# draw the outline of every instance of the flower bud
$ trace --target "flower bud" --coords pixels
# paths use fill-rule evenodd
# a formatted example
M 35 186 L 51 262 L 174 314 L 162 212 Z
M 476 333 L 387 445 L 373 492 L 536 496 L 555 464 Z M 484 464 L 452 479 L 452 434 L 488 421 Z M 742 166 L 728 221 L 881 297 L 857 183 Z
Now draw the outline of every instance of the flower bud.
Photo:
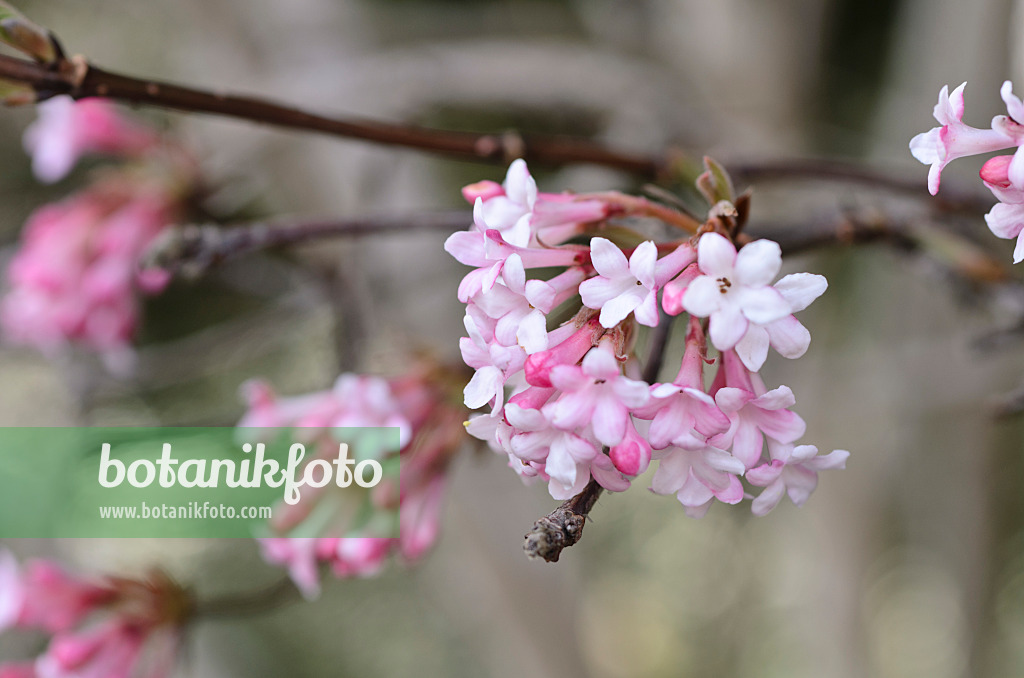
M 5 43 L 45 64 L 54 64 L 61 56 L 55 42 L 48 30 L 30 21 L 19 12 L 8 4 L 0 2 L 0 39 Z

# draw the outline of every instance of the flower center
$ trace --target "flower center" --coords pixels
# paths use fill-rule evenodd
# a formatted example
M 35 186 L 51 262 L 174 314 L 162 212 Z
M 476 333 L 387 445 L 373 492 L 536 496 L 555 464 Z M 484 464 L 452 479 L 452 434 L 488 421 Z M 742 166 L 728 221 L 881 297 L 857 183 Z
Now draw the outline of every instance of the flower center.
M 719 287 L 720 293 L 725 294 L 727 293 L 732 284 L 728 278 L 722 277 L 717 280 Z

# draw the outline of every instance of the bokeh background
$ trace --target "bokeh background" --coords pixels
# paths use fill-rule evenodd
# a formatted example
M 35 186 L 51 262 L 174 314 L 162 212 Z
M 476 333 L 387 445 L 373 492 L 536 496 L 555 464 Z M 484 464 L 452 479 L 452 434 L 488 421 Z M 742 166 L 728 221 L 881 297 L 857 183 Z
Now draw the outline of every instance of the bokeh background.
M 554 565 L 527 561 L 520 550 L 524 531 L 555 505 L 542 487 L 525 488 L 497 456 L 466 454 L 455 466 L 442 537 L 433 555 L 414 571 L 393 568 L 379 579 L 328 583 L 321 599 L 248 619 L 203 622 L 192 630 L 178 676 L 733 676 L 946 678 L 1024 675 L 1024 424 L 992 418 L 992 400 L 1024 380 L 1024 343 L 979 353 L 972 341 L 1021 309 L 972 297 L 968 305 L 926 266 L 882 248 L 867 247 L 800 256 L 786 267 L 827 274 L 831 289 L 801 317 L 815 336 L 808 354 L 797 363 L 770 357 L 765 378 L 793 387 L 810 443 L 852 451 L 847 471 L 826 473 L 817 492 L 802 510 L 786 504 L 759 520 L 740 507 L 715 506 L 705 520 L 690 520 L 674 500 L 646 493 L 643 478 L 628 493 L 601 498 L 582 541 Z M 1007 0 L 523 0 L 179 0 L 175 2 L 36 0 L 18 6 L 60 35 L 67 48 L 113 70 L 280 98 L 309 108 L 470 130 L 517 130 L 588 135 L 631 150 L 656 151 L 668 145 L 729 161 L 815 156 L 857 159 L 919 180 L 924 197 L 926 169 L 909 157 L 908 140 L 933 125 L 930 113 L 940 86 L 968 81 L 966 120 L 982 127 L 1001 108 L 997 90 L 1003 79 L 1024 77 L 1024 3 Z M 236 388 L 246 378 L 263 375 L 287 395 L 327 387 L 343 369 L 394 371 L 411 349 L 455 360 L 463 323 L 454 288 L 464 271 L 440 250 L 445 234 L 413 232 L 353 242 L 338 241 L 240 260 L 149 302 L 134 377 L 115 380 L 88 354 L 50 361 L 27 349 L 0 348 L 0 424 L 231 424 L 244 411 Z M 502 170 L 217 118 L 140 111 L 195 150 L 212 191 L 210 210 L 235 216 L 402 214 L 461 205 L 459 186 L 483 178 L 501 179 Z M 54 554 L 95 570 L 137 572 L 156 562 L 204 594 L 256 588 L 278 577 L 248 540 L 12 543 L 17 552 Z M 755 185 L 753 220 L 798 224 L 853 208 L 920 217 L 920 202 L 843 184 Z M 0 114 L 0 232 L 8 261 L 28 212 L 85 182 L 88 166 L 57 186 L 42 187 L 32 178 L 19 136 L 34 114 L 26 108 Z M 637 189 L 634 179 L 603 169 L 573 167 L 535 173 L 543 190 Z M 980 161 L 965 160 L 948 169 L 947 182 L 975 188 Z M 1008 263 L 1012 245 L 987 238 L 991 250 Z M 0 655 L 18 649 L 5 638 Z

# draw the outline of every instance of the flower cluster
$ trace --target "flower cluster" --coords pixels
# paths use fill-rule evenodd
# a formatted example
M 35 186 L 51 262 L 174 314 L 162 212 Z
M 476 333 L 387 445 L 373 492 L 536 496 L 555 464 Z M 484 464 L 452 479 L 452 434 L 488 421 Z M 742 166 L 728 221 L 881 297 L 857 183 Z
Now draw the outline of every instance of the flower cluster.
M 47 649 L 34 660 L 0 664 L 0 676 L 7 678 L 106 678 L 114 676 L 156 677 L 167 675 L 172 667 L 179 643 L 180 630 L 190 610 L 189 598 L 180 587 L 163 575 L 156 574 L 144 581 L 109 577 L 94 579 L 69 574 L 52 562 L 42 560 L 28 562 L 22 571 L 9 551 L 0 551 L 0 631 L 14 628 L 40 630 L 51 636 Z
M 940 126 L 915 136 L 910 143 L 910 149 L 914 157 L 922 163 L 930 165 L 928 188 L 932 196 L 938 193 L 942 171 L 948 163 L 957 158 L 1015 148 L 1013 155 L 997 155 L 985 162 L 980 172 L 981 179 L 999 201 L 985 217 L 988 227 L 998 238 L 1017 239 L 1013 257 L 1015 264 L 1024 261 L 1024 149 L 1024 103 L 1013 94 L 1011 81 L 1005 81 L 1000 92 L 1009 114 L 995 116 L 988 129 L 975 128 L 963 123 L 965 82 L 950 93 L 947 86 L 943 86 L 933 113 Z
M 740 480 L 760 489 L 752 508 L 757 515 L 770 511 L 786 493 L 800 505 L 815 487 L 819 469 L 842 468 L 849 453 L 839 450 L 821 456 L 813 446 L 795 446 L 806 425 L 790 408 L 795 399 L 787 386 L 769 390 L 758 374 L 770 346 L 785 357 L 797 358 L 808 349 L 810 334 L 793 314 L 805 308 L 827 288 L 824 277 L 804 273 L 786 276 L 772 285 L 782 263 L 779 245 L 766 240 L 751 242 L 737 251 L 729 234 L 737 211 L 715 199 L 709 220 L 692 239 L 658 244 L 650 239 L 626 248 L 613 241 L 625 228 L 605 229 L 609 218 L 641 214 L 665 216 L 642 208 L 644 203 L 615 194 L 570 196 L 539 193 L 523 161 L 515 161 L 502 185 L 489 182 L 468 187 L 463 193 L 474 203 L 474 226 L 449 238 L 444 248 L 460 262 L 474 268 L 461 282 L 458 294 L 466 309 L 462 357 L 476 372 L 464 390 L 465 404 L 472 409 L 490 406 L 490 412 L 470 418 L 466 429 L 509 458 L 509 465 L 526 480 L 541 478 L 555 499 L 567 499 L 581 492 L 592 479 L 608 490 L 623 491 L 657 459 L 652 489 L 659 494 L 675 494 L 690 515 L 701 516 L 716 499 L 733 504 L 753 495 Z M 685 352 L 674 380 L 664 384 L 643 378 L 633 344 L 639 325 L 655 327 L 685 312 L 689 315 Z M 702 369 L 708 362 L 704 328 L 719 355 L 714 379 L 706 386 Z M 566 323 L 549 327 L 577 294 L 583 305 Z M 527 277 L 526 269 L 554 269 L 549 278 Z
M 367 577 L 379 573 L 390 554 L 396 553 L 406 562 L 415 561 L 430 549 L 437 539 L 448 464 L 461 443 L 462 409 L 448 405 L 435 378 L 426 368 L 392 380 L 363 375 L 343 374 L 330 390 L 289 398 L 278 398 L 264 381 L 248 381 L 242 389 L 250 407 L 238 427 L 292 427 L 295 440 L 314 446 L 317 452 L 309 459 L 333 457 L 339 449 L 331 431 L 346 427 L 398 427 L 400 450 L 381 449 L 370 440 L 358 440 L 352 445 L 356 456 L 400 463 L 397 487 L 392 477 L 363 494 L 347 489 L 343 492 L 332 491 L 330 486 L 305 490 L 310 495 L 294 506 L 283 504 L 275 507 L 269 536 L 260 539 L 265 559 L 287 567 L 294 582 L 308 598 L 319 593 L 319 565 L 328 565 L 337 577 Z M 397 515 L 399 537 L 395 537 L 393 518 Z
M 161 146 L 155 133 L 123 119 L 111 104 L 99 99 L 75 102 L 60 96 L 40 106 L 40 119 L 26 130 L 25 142 L 34 159 L 34 169 L 41 180 L 50 182 L 62 178 L 85 153 L 113 154 L 124 160 L 144 160 L 105 171 L 83 191 L 60 202 L 44 206 L 31 215 L 22 235 L 22 244 L 8 270 L 9 291 L 0 306 L 0 321 L 9 340 L 31 346 L 50 354 L 72 343 L 98 352 L 112 369 L 123 371 L 130 363 L 130 345 L 138 320 L 138 294 L 162 291 L 169 279 L 162 271 L 138 271 L 138 259 L 158 234 L 176 219 L 191 180 L 191 164 L 178 151 Z

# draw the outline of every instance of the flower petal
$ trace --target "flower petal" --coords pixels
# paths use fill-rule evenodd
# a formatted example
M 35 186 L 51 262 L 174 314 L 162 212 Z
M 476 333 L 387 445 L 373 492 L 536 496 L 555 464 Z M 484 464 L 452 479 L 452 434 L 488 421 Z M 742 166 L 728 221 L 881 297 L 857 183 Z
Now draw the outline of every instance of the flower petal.
M 781 355 L 787 358 L 793 359 L 801 357 L 809 347 L 810 339 L 810 333 L 794 316 L 790 315 L 766 326 L 767 333 L 771 346 Z
M 739 305 L 745 317 L 755 323 L 763 325 L 776 321 L 791 313 L 791 306 L 778 291 L 771 287 L 765 287 L 757 288 L 745 287 L 733 293 L 739 296 Z
M 750 243 L 741 248 L 736 257 L 734 271 L 735 283 L 756 287 L 767 285 L 774 279 L 781 267 L 781 248 L 776 242 L 762 239 Z
M 753 514 L 757 516 L 762 516 L 766 515 L 777 506 L 783 495 L 786 488 L 783 482 L 778 481 L 773 483 L 763 490 L 760 495 L 753 500 L 751 507 Z
M 749 324 L 747 319 L 738 307 L 727 304 L 711 315 L 709 327 L 709 336 L 714 347 L 720 351 L 726 351 L 732 349 L 740 339 L 742 339 L 747 330 Z
M 795 313 L 803 310 L 826 291 L 828 284 L 825 276 L 807 273 L 798 273 L 785 276 L 773 286 L 791 306 L 791 313 Z
M 619 278 L 625 276 L 630 276 L 629 263 L 620 248 L 607 239 L 599 237 L 593 237 L 590 243 L 591 261 L 595 269 L 601 275 L 608 278 Z
M 735 351 L 747 369 L 754 372 L 758 371 L 763 365 L 767 357 L 769 345 L 769 334 L 766 328 L 759 325 L 750 324 L 743 338 L 735 345 Z
M 728 277 L 732 276 L 737 255 L 734 245 L 725 237 L 717 233 L 710 232 L 702 235 L 698 243 L 698 266 L 703 273 L 711 278 Z
M 687 312 L 697 317 L 707 317 L 721 308 L 722 304 L 722 296 L 719 285 L 715 279 L 709 276 L 700 276 L 690 282 L 682 296 L 681 305 Z
M 613 328 L 621 322 L 642 303 L 645 298 L 637 294 L 631 289 L 606 302 L 601 308 L 601 312 L 599 317 L 599 321 L 604 328 Z M 638 287 L 634 289 L 642 289 Z
M 655 287 L 655 267 L 658 256 L 657 247 L 653 241 L 645 241 L 636 247 L 629 260 L 629 270 L 632 275 L 647 288 L 651 289 Z

